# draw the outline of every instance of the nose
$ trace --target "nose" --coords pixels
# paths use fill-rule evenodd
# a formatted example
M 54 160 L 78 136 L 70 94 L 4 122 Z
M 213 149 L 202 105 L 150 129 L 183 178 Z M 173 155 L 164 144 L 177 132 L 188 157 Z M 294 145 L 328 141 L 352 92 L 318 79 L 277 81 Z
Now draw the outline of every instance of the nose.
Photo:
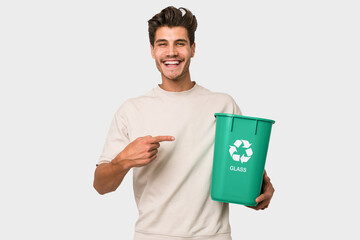
M 170 46 L 169 44 L 168 51 L 168 57 L 171 57 L 178 56 L 178 52 L 176 48 L 176 46 L 171 44 Z

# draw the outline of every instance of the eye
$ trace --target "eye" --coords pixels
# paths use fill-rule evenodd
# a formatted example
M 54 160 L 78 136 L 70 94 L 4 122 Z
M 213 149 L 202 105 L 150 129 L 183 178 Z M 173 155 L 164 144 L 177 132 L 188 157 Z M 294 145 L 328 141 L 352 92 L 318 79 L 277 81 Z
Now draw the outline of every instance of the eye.
M 181 42 L 177 43 L 178 46 L 184 46 L 185 44 Z

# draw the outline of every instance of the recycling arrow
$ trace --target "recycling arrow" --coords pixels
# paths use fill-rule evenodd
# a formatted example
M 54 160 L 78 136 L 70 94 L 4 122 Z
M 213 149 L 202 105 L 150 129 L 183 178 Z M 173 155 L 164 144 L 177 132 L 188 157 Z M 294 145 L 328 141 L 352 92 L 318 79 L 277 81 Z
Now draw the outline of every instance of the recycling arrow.
M 234 152 L 237 152 L 236 147 L 230 145 L 230 147 L 229 151 L 231 156 L 232 156 Z
M 248 161 L 251 157 L 253 154 L 253 152 L 251 148 L 250 147 L 252 144 L 248 142 L 250 141 L 244 140 L 237 140 L 234 142 L 234 146 L 230 145 L 228 146 L 230 147 L 229 150 L 230 155 L 234 161 L 241 161 L 241 163 L 248 162 Z M 245 153 L 247 154 L 243 154 L 240 158 L 240 155 L 238 154 L 233 154 L 238 151 L 236 150 L 243 144 L 242 148 L 245 148 Z
M 252 145 L 246 140 L 242 140 L 242 141 L 244 144 L 244 148 L 248 148 Z

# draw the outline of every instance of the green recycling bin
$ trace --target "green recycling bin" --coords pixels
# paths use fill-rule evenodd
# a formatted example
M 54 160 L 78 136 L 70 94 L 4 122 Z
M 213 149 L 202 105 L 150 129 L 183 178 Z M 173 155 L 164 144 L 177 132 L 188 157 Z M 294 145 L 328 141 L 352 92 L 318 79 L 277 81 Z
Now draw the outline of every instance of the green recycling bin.
M 214 152 L 211 191 L 211 198 L 216 201 L 240 204 L 248 206 L 257 206 L 255 199 L 260 195 L 266 158 L 272 125 L 275 121 L 267 119 L 238 115 L 222 113 L 215 113 L 216 121 L 216 126 Z

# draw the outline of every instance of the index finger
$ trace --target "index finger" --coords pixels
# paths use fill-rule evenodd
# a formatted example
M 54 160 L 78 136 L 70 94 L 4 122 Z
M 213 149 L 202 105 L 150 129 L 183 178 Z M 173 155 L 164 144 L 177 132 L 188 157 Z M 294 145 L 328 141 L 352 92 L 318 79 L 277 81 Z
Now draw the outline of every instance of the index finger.
M 172 136 L 155 136 L 157 137 L 153 137 L 150 141 L 152 143 L 156 143 L 166 141 L 173 141 L 176 139 Z

